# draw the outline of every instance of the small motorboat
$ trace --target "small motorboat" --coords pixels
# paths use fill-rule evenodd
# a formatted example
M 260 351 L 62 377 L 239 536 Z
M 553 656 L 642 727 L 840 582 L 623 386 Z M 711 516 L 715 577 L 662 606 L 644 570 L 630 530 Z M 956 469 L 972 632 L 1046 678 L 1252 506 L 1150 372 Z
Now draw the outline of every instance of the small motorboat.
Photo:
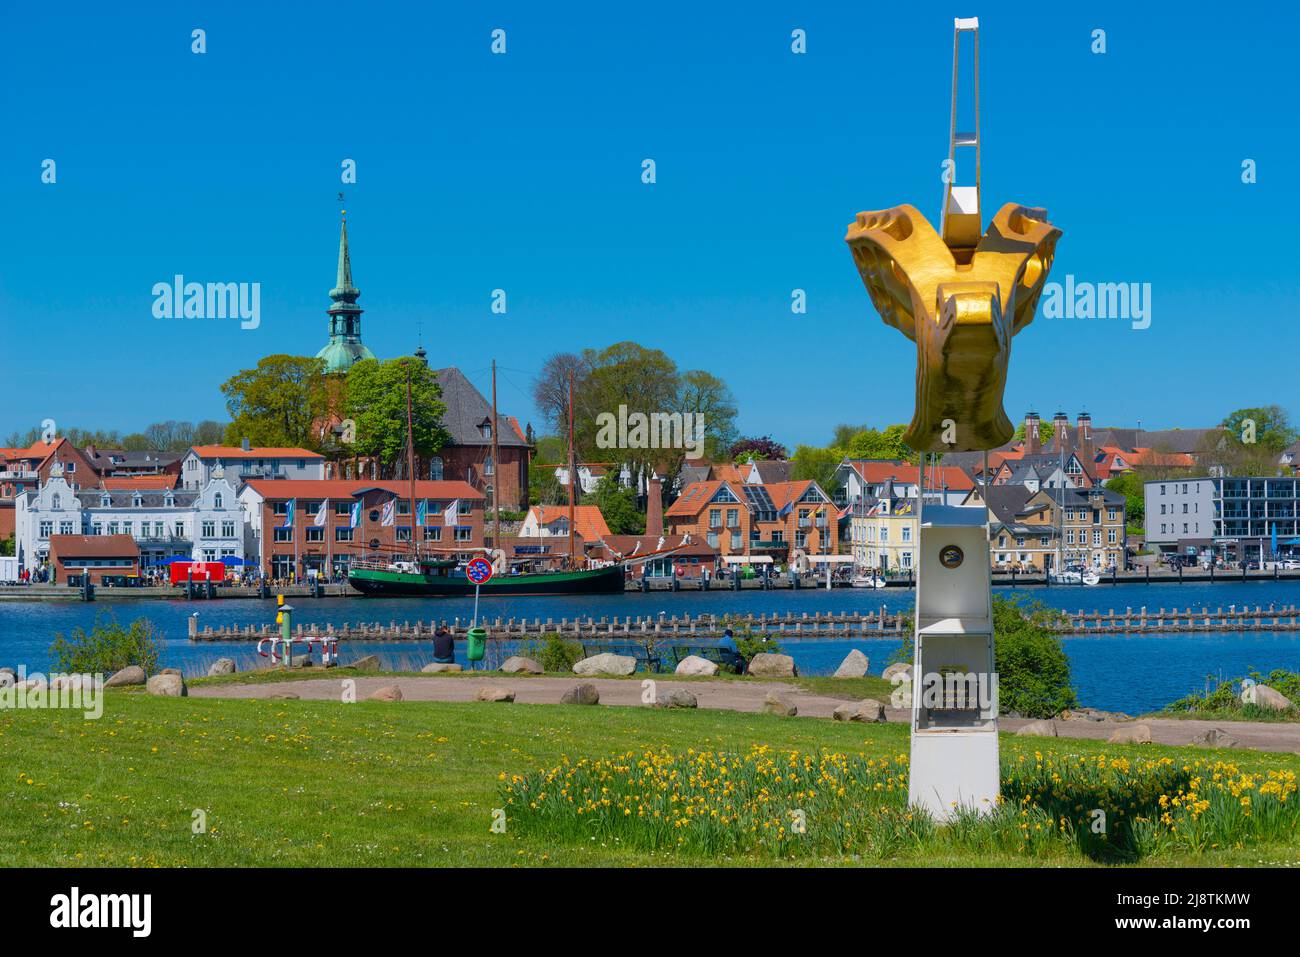
M 887 587 L 885 580 L 878 575 L 874 574 L 859 574 L 854 576 L 851 583 L 853 588 L 874 588 L 878 589 Z

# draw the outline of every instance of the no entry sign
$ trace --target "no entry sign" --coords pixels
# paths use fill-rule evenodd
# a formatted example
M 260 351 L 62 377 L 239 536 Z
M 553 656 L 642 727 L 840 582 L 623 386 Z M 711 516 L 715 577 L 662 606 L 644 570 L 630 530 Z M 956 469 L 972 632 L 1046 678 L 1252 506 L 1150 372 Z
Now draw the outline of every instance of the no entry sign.
M 465 573 L 468 580 L 477 585 L 482 585 L 491 579 L 493 575 L 493 569 L 491 563 L 483 557 L 473 559 L 467 564 Z

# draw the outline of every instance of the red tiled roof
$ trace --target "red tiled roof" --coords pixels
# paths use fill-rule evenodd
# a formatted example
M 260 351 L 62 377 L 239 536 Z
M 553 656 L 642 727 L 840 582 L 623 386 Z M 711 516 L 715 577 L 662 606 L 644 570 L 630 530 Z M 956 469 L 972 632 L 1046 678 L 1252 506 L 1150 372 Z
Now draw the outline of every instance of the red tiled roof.
M 50 548 L 60 559 L 73 558 L 132 557 L 138 558 L 139 552 L 138 545 L 133 537 L 128 535 L 60 535 L 50 535 Z
M 575 505 L 574 510 L 574 525 L 578 538 L 585 540 L 596 540 L 611 534 L 607 524 L 598 506 L 592 505 Z M 557 521 L 568 519 L 568 506 L 541 505 L 530 507 L 529 514 L 535 517 L 541 527 Z
M 174 474 L 149 474 L 133 476 L 113 476 L 105 477 L 100 480 L 101 487 L 108 490 L 163 490 L 175 488 L 178 476 Z
M 664 513 L 665 517 L 689 517 L 698 515 L 721 486 L 728 483 L 716 480 L 690 483 Z M 742 494 L 733 489 L 731 490 L 741 502 L 745 501 Z
M 918 466 L 909 464 L 897 465 L 886 462 L 856 461 L 851 460 L 851 464 L 866 483 L 878 484 L 890 479 L 900 483 L 915 484 L 918 480 Z M 926 470 L 926 488 L 947 488 L 953 490 L 968 490 L 974 487 L 974 483 L 970 475 L 957 466 L 941 466 Z M 990 468 L 993 468 L 992 453 L 990 459 Z
M 206 445 L 208 446 L 193 446 L 192 451 L 201 458 L 221 458 L 238 459 L 261 458 L 302 458 L 323 459 L 323 455 L 301 448 L 267 447 L 253 447 L 248 450 L 235 446 Z
M 311 498 L 315 499 L 352 497 L 358 491 L 377 488 L 392 492 L 399 497 L 407 497 L 410 493 L 410 481 L 360 480 L 252 479 L 246 484 L 265 499 Z M 466 482 L 447 480 L 441 481 L 421 480 L 416 482 L 416 497 L 442 500 L 463 499 L 484 500 L 485 496 Z

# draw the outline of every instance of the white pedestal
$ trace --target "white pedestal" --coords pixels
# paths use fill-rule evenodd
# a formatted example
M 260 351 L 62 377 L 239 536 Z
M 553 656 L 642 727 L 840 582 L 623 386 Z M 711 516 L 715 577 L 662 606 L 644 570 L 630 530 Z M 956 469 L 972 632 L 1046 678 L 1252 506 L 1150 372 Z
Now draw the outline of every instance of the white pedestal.
M 924 506 L 920 528 L 912 697 L 911 763 L 908 802 L 944 822 L 961 806 L 986 814 L 996 805 L 999 789 L 996 680 L 994 662 L 989 545 L 985 509 Z

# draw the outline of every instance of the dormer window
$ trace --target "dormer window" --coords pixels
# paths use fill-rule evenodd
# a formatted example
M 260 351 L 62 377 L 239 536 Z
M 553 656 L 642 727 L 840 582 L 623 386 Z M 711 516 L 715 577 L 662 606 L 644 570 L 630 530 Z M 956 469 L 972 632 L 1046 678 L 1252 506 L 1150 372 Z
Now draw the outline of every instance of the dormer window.
M 491 439 L 492 435 L 491 426 L 491 421 L 486 421 L 479 426 L 483 439 Z
M 223 509 L 223 494 L 219 492 L 214 494 L 214 509 L 219 510 Z
M 52 510 L 61 510 L 61 497 L 59 493 L 54 493 L 52 497 Z
M 139 494 L 135 494 L 132 498 L 132 508 L 138 508 L 142 507 L 142 498 Z
M 165 507 L 171 508 L 175 506 L 175 501 L 173 495 L 168 494 L 165 498 Z
M 107 494 L 102 494 L 100 502 L 101 506 L 106 508 L 111 506 L 111 497 Z

